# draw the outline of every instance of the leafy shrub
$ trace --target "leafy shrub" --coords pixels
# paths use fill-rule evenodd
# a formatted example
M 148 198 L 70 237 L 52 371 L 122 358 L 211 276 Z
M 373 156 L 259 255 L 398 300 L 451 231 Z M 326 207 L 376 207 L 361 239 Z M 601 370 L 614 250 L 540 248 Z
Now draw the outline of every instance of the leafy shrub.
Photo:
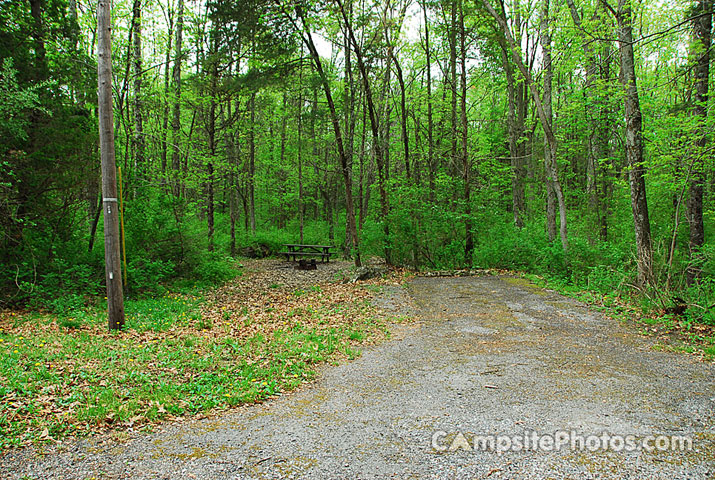
M 140 257 L 130 261 L 127 266 L 127 286 L 130 291 L 142 291 L 147 292 L 156 290 L 159 283 L 172 279 L 175 274 L 175 268 L 172 262 L 161 260 L 152 260 L 144 257 Z
M 218 284 L 226 281 L 234 277 L 238 274 L 234 260 L 228 257 L 217 255 L 207 255 L 205 259 L 194 267 L 192 274 L 193 277 L 203 284 Z
M 610 265 L 597 265 L 590 268 L 590 271 L 586 279 L 586 286 L 591 290 L 601 293 L 609 293 L 622 290 L 629 280 L 629 275 L 621 269 Z

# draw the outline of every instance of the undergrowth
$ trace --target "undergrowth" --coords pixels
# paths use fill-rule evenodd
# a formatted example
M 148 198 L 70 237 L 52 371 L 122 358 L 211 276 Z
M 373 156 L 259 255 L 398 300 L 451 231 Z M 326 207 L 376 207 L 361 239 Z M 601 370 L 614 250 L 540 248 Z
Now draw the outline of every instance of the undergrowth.
M 0 449 L 60 439 L 70 435 L 80 436 L 116 428 L 146 428 L 166 418 L 232 407 L 239 404 L 257 402 L 290 389 L 314 377 L 318 363 L 358 356 L 357 344 L 386 331 L 375 309 L 368 305 L 356 285 L 341 285 L 333 288 L 345 289 L 344 298 L 354 298 L 356 302 L 336 302 L 336 292 L 323 293 L 321 288 L 308 289 L 309 296 L 271 288 L 272 295 L 289 297 L 294 303 L 288 312 L 277 304 L 269 311 L 252 310 L 254 305 L 234 306 L 235 312 L 224 308 L 214 314 L 206 313 L 210 301 L 197 289 L 185 293 L 167 291 L 162 294 L 126 301 L 126 328 L 119 332 L 107 332 L 104 304 L 76 311 L 71 315 L 7 312 L 0 315 L 0 426 Z

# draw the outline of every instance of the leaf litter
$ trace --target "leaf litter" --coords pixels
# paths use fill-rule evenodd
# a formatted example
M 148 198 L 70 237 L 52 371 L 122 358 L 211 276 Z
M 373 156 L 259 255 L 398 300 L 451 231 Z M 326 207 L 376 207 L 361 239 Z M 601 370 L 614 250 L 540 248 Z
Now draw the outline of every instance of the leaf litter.
M 37 317 L 27 312 L 0 312 L 0 445 L 0 450 L 40 443 L 57 442 L 67 437 L 146 428 L 188 414 L 200 415 L 275 396 L 313 378 L 313 364 L 357 356 L 354 344 L 378 341 L 386 332 L 387 314 L 371 303 L 371 298 L 382 286 L 402 284 L 408 273 L 394 269 L 382 278 L 347 284 L 351 263 L 338 261 L 319 265 L 316 271 L 299 271 L 283 260 L 244 260 L 243 275 L 204 295 L 198 306 L 199 316 L 177 319 L 171 327 L 163 330 L 126 328 L 120 333 L 108 332 L 103 321 L 81 323 L 78 328 L 66 329 L 52 316 Z M 183 295 L 172 294 L 176 301 L 186 301 Z M 329 348 L 319 342 L 336 343 Z

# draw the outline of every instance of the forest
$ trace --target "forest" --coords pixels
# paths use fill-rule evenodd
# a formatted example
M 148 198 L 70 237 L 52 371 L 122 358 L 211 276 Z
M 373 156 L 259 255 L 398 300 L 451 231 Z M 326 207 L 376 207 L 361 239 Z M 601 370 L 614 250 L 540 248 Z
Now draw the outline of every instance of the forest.
M 127 296 L 151 294 L 167 284 L 212 285 L 231 277 L 237 256 L 274 255 L 284 243 L 331 243 L 358 265 L 369 256 L 416 270 L 469 268 L 514 270 L 541 275 L 556 282 L 598 292 L 635 292 L 655 309 L 682 301 L 693 319 L 712 324 L 715 289 L 713 119 L 710 96 L 713 1 L 709 0 L 472 0 L 115 0 L 111 6 L 111 42 L 113 130 L 120 188 Z M 42 309 L 62 314 L 84 307 L 88 297 L 105 295 L 97 67 L 99 2 L 82 0 L 0 1 L 0 307 Z

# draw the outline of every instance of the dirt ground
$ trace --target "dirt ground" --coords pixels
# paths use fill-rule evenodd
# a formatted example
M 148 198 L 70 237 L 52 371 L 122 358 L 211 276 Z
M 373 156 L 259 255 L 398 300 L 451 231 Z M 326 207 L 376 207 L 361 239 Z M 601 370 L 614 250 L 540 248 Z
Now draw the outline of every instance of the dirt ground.
M 411 319 L 392 328 L 392 339 L 367 350 L 355 361 L 324 369 L 315 383 L 260 405 L 240 408 L 220 417 L 174 423 L 157 432 L 121 440 L 89 439 L 44 451 L 18 449 L 0 458 L 0 478 L 83 479 L 91 478 L 154 479 L 372 478 L 607 479 L 715 479 L 715 366 L 687 355 L 654 351 L 650 341 L 628 327 L 592 311 L 580 303 L 509 276 L 415 278 L 404 287 L 385 287 L 374 301 L 382 308 Z M 623 449 L 622 438 L 630 439 L 634 446 L 675 443 L 675 435 L 693 442 L 685 451 Z M 534 440 L 541 448 L 515 448 L 526 439 Z M 499 447 L 513 447 L 507 452 L 487 447 L 491 437 Z M 558 451 L 543 438 L 566 442 Z

